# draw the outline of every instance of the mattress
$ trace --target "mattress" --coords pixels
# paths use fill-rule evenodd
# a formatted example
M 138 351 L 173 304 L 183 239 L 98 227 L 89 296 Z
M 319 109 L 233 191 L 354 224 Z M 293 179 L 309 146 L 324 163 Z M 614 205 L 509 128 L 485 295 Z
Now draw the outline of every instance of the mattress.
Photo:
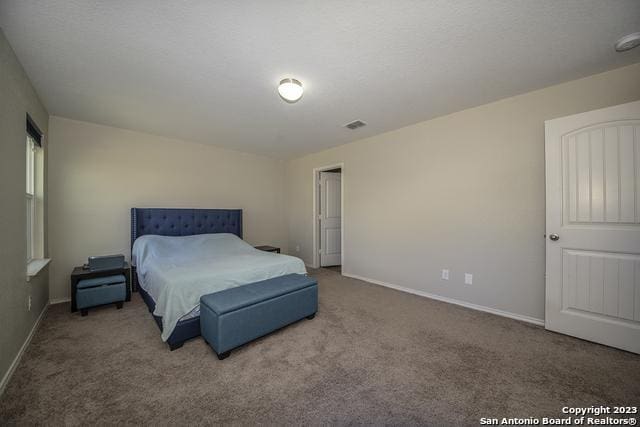
M 199 316 L 199 301 L 201 296 L 227 289 L 292 273 L 307 274 L 304 264 L 300 258 L 257 250 L 235 235 L 225 233 L 185 236 L 169 236 L 145 235 L 138 238 L 134 243 L 132 253 L 132 260 L 137 269 L 140 284 L 155 302 L 156 306 L 153 314 L 162 318 L 163 327 L 162 338 L 166 341 L 173 331 L 178 321 Z

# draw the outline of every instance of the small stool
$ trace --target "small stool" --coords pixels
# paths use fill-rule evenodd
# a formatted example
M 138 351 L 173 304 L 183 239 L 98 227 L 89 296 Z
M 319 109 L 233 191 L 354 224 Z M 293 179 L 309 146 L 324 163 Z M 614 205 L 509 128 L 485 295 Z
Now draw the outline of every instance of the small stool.
M 77 308 L 80 309 L 82 317 L 88 315 L 88 308 L 114 303 L 116 304 L 117 309 L 121 309 L 126 298 L 126 279 L 124 275 L 113 275 L 109 276 L 99 277 L 90 279 L 80 280 L 77 285 L 76 298 Z

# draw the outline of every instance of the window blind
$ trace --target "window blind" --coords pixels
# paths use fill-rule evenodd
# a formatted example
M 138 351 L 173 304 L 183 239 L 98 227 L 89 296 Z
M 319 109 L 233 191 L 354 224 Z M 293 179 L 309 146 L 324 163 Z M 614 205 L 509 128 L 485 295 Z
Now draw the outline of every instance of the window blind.
M 42 138 L 43 134 L 42 133 L 31 117 L 27 113 L 26 122 L 26 129 L 28 134 L 33 140 L 36 145 L 40 147 L 42 146 Z

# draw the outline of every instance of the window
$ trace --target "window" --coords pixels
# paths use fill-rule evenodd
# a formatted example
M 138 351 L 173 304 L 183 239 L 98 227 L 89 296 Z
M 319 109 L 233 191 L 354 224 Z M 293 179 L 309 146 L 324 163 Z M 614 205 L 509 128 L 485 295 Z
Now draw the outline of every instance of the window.
M 41 147 L 43 138 L 42 134 L 29 115 L 27 115 L 26 128 L 26 180 L 25 192 L 26 200 L 26 254 L 27 270 L 28 276 L 36 270 L 42 263 L 44 256 L 44 167 L 44 153 Z
M 36 172 L 35 164 L 36 144 L 34 139 L 29 135 L 27 135 L 26 154 L 26 228 L 27 250 L 27 262 L 29 262 L 35 258 L 36 258 L 35 253 L 36 207 L 35 180 L 36 182 L 35 170 Z

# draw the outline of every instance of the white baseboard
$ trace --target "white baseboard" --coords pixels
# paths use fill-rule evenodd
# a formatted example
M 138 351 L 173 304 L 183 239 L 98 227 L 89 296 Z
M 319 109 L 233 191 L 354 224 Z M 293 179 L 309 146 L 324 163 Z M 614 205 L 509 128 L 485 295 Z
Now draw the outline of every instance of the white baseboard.
M 5 389 L 9 382 L 23 355 L 25 351 L 29 345 L 43 318 L 50 304 L 46 304 L 33 326 L 30 332 L 22 346 L 9 367 L 9 368 L 0 382 L 0 396 L 4 393 Z
M 400 291 L 428 298 L 465 307 L 468 308 L 493 314 L 529 323 L 540 326 L 544 326 L 545 323 L 543 319 L 527 316 L 493 308 L 475 304 L 451 298 L 429 293 L 384 282 L 348 273 L 342 272 L 342 275 L 348 277 L 353 278 Z
M 49 304 L 51 305 L 69 302 L 71 301 L 71 298 L 69 297 L 62 297 L 64 298 L 60 298 L 50 299 Z

